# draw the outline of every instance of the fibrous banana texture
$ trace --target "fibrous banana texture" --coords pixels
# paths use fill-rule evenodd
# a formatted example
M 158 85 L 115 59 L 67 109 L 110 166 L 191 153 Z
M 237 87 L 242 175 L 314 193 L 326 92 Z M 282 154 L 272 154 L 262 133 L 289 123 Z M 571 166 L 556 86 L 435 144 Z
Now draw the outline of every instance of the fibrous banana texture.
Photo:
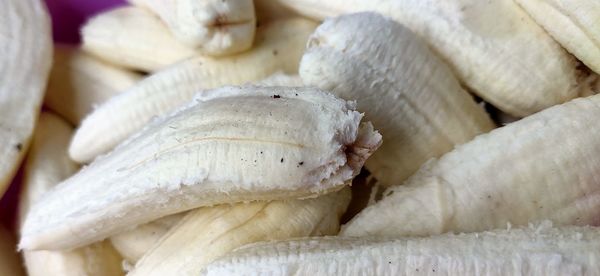
M 127 68 L 149 72 L 156 71 L 174 63 L 199 54 L 193 49 L 175 39 L 161 20 L 151 12 L 142 8 L 126 6 L 117 8 L 100 14 L 89 20 L 82 28 L 81 33 L 83 50 L 111 63 Z
M 147 8 L 158 15 L 166 24 L 177 39 L 207 55 L 220 56 L 235 54 L 249 49 L 252 45 L 256 27 L 256 18 L 254 9 L 253 0 L 166 0 L 128 0 L 134 4 Z
M 278 71 L 290 74 L 297 73 L 299 63 L 309 36 L 318 25 L 310 20 L 296 18 L 287 20 L 275 21 L 259 28 L 253 49 L 235 56 L 219 58 L 199 57 L 176 64 L 143 80 L 129 90 L 100 106 L 82 122 L 73 139 L 69 151 L 71 158 L 78 162 L 89 162 L 97 156 L 107 152 L 130 135 L 140 129 L 155 117 L 160 116 L 191 100 L 194 94 L 202 91 L 227 85 L 239 85 L 263 79 Z
M 473 232 L 503 227 L 508 223 L 515 225 L 524 225 L 531 221 L 547 219 L 557 224 L 600 225 L 600 177 L 598 173 L 600 166 L 600 143 L 597 138 L 600 134 L 600 127 L 597 122 L 600 112 L 600 95 L 584 98 L 579 98 L 565 104 L 550 108 L 480 136 L 436 160 L 426 164 L 402 185 L 389 188 L 381 201 L 365 209 L 343 227 L 341 234 L 348 236 L 369 236 L 373 235 L 396 236 L 408 235 L 423 236 L 451 231 L 458 232 Z
M 83 52 L 77 48 L 65 45 L 55 45 L 53 64 L 43 104 L 57 113 L 74 125 L 78 125 L 85 116 L 92 111 L 94 107 L 104 102 L 113 96 L 132 86 L 143 78 L 140 74 L 103 62 Z
M 411 175 L 428 159 L 440 156 L 453 149 L 455 145 L 465 143 L 477 135 L 493 129 L 495 125 L 485 112 L 461 86 L 447 66 L 413 33 L 401 25 L 376 13 L 357 13 L 327 20 L 309 37 L 308 47 L 301 62 L 299 71 L 304 83 L 329 91 L 347 100 L 357 100 L 358 107 L 383 135 L 385 139 L 381 150 L 376 152 L 368 161 L 366 166 L 382 185 L 388 186 L 400 183 Z
M 50 22 L 43 3 L 39 0 L 2 0 L 0 4 L 0 160 L 0 198 L 4 194 L 24 156 L 30 140 L 42 101 L 51 64 L 52 47 L 50 29 Z
M 542 26 L 565 48 L 595 72 L 600 74 L 600 30 L 596 27 L 600 22 L 600 2 L 592 0 L 571 1 L 561 0 L 516 0 L 534 19 L 538 23 Z
M 286 239 L 298 237 L 329 235 L 335 235 L 339 230 L 339 219 L 346 209 L 350 200 L 350 188 L 347 187 L 340 191 L 312 199 L 245 203 L 201 208 L 192 212 L 184 218 L 182 222 L 172 229 L 159 244 L 140 260 L 130 275 L 163 275 L 167 274 L 186 275 L 198 275 L 201 269 L 214 260 L 243 245 L 261 241 Z
M 460 80 L 481 97 L 500 109 L 514 116 L 523 117 L 556 104 L 565 102 L 590 89 L 584 84 L 578 85 L 578 78 L 584 78 L 576 68 L 576 61 L 520 8 L 513 0 L 482 1 L 476 0 L 452 0 L 448 1 L 426 0 L 354 0 L 349 2 L 340 0 L 278 0 L 303 14 L 320 19 L 346 13 L 365 11 L 375 11 L 387 16 L 404 25 L 428 42 L 432 49 L 448 62 Z
M 314 197 L 341 189 L 359 172 L 364 162 L 381 143 L 381 137 L 368 122 L 359 125 L 362 115 L 356 111 L 354 105 L 315 88 L 257 87 L 224 87 L 197 95 L 190 105 L 151 124 L 113 150 L 59 185 L 34 206 L 27 217 L 21 241 L 21 248 L 30 250 L 71 248 L 91 243 L 123 231 L 133 226 L 155 220 L 161 217 L 199 207 L 258 200 L 271 200 Z
M 47 191 L 77 171 L 78 167 L 67 155 L 67 148 L 73 129 L 69 124 L 59 117 L 51 113 L 42 113 L 38 121 L 31 148 L 25 165 L 24 174 L 23 189 L 19 203 L 19 219 L 23 221 L 31 205 L 41 199 Z M 28 275 L 32 276 L 53 275 L 91 275 L 107 275 L 122 275 L 121 264 L 121 258 L 108 242 L 98 242 L 98 243 L 70 251 L 24 251 L 23 254 Z
M 450 234 L 420 238 L 410 238 L 394 239 L 337 237 L 309 238 L 285 241 L 259 243 L 243 247 L 210 264 L 201 275 L 329 275 L 333 273 L 337 275 L 532 275 L 596 275 L 600 273 L 600 267 L 597 262 L 600 257 L 600 231 L 593 227 L 579 227 L 571 226 L 554 228 L 548 223 L 526 228 L 456 235 Z
M 15 276 L 25 275 L 23 269 L 21 265 L 21 261 L 17 253 L 16 243 L 11 233 L 0 224 L 0 275 Z
M 183 218 L 186 213 L 177 213 L 179 214 L 170 215 L 145 224 L 140 225 L 131 230 L 126 231 L 115 235 L 109 239 L 115 248 L 130 264 L 134 264 L 153 247 L 157 244 L 160 239 L 174 226 Z

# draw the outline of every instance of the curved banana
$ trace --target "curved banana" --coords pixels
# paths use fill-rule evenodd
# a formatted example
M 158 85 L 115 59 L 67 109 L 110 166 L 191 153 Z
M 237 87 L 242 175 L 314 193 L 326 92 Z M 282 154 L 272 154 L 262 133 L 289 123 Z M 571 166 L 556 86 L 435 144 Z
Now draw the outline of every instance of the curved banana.
M 596 73 L 600 73 L 600 30 L 596 27 L 600 21 L 600 2 L 592 0 L 569 1 L 561 0 L 515 0 L 528 13 L 566 49 L 573 54 Z
M 565 102 L 587 92 L 590 88 L 579 81 L 586 77 L 586 73 L 577 69 L 577 62 L 539 26 L 512 0 L 481 1 L 477 0 L 362 0 L 277 0 L 302 14 L 321 19 L 341 14 L 365 11 L 374 11 L 387 16 L 404 25 L 421 37 L 449 64 L 460 80 L 478 95 L 500 109 L 514 116 L 523 117 L 557 104 Z
M 299 75 L 293 74 L 287 74 L 281 71 L 279 71 L 264 79 L 253 83 L 248 83 L 253 84 L 259 86 L 276 86 L 297 87 L 304 86 L 303 82 Z
M 81 29 L 82 49 L 106 61 L 126 68 L 150 72 L 156 71 L 174 63 L 199 54 L 194 49 L 183 44 L 174 38 L 162 21 L 149 11 L 138 7 L 125 6 L 104 12 L 90 19 Z
M 216 56 L 234 55 L 251 48 L 256 28 L 256 19 L 253 0 L 129 0 L 133 4 L 147 8 L 158 15 L 166 24 L 177 39 L 207 55 Z
M 107 152 L 130 135 L 140 129 L 154 117 L 162 115 L 187 102 L 197 93 L 205 89 L 210 89 L 226 85 L 238 85 L 263 79 L 278 71 L 289 73 L 296 73 L 308 36 L 316 28 L 316 24 L 308 20 L 296 18 L 288 20 L 276 21 L 259 28 L 254 49 L 238 55 L 220 58 L 198 57 L 174 65 L 143 80 L 129 90 L 114 98 L 99 107 L 82 122 L 73 139 L 69 151 L 71 158 L 78 162 L 89 162 L 99 155 Z
M 383 199 L 365 209 L 342 228 L 341 235 L 352 236 L 401 236 L 406 235 L 423 236 L 451 231 L 456 232 L 472 232 L 504 227 L 509 223 L 513 225 L 525 225 L 531 221 L 547 219 L 559 225 L 596 225 L 600 216 L 600 179 L 597 174 L 600 169 L 600 126 L 597 121 L 600 116 L 600 95 L 581 98 L 550 108 L 480 136 L 436 160 L 426 164 L 402 185 L 389 188 L 385 191 Z
M 70 160 L 67 154 L 67 146 L 73 130 L 69 124 L 59 117 L 51 113 L 41 113 L 28 157 L 25 164 L 23 188 L 19 202 L 19 221 L 23 221 L 32 204 L 38 201 L 54 186 L 77 171 L 78 166 Z M 33 276 L 53 275 L 76 276 L 80 275 L 101 276 L 123 275 L 121 268 L 121 258 L 108 242 L 104 241 L 70 251 L 24 251 L 23 254 L 28 275 Z
M 104 102 L 113 96 L 132 86 L 143 78 L 140 74 L 107 64 L 73 47 L 59 44 L 54 47 L 54 60 L 44 100 L 44 105 L 57 113 L 74 125 L 78 125 L 84 117 L 92 111 L 94 107 Z
M 369 123 L 360 124 L 362 115 L 354 109 L 354 105 L 315 88 L 250 87 L 225 87 L 198 94 L 190 105 L 154 122 L 107 154 L 60 184 L 33 207 L 26 220 L 20 245 L 25 250 L 73 248 L 103 239 L 137 225 L 155 220 L 161 217 L 199 207 L 258 200 L 270 200 L 313 197 L 340 189 L 359 172 L 364 162 L 381 143 L 381 137 Z
M 20 258 L 18 256 L 17 252 L 16 243 L 11 233 L 0 224 L 0 275 L 12 276 L 16 276 L 25 275 L 22 267 Z
M 110 237 L 110 241 L 117 251 L 131 264 L 136 264 L 151 248 L 155 246 L 162 237 L 185 216 L 186 213 L 177 213 L 179 214 L 170 215 L 145 224 L 140 225 L 131 230 L 114 235 Z
M 244 203 L 201 208 L 192 212 L 167 234 L 164 239 L 137 263 L 135 269 L 130 272 L 129 276 L 142 275 L 163 275 L 167 274 L 186 275 L 196 275 L 208 264 L 214 260 L 245 244 L 261 241 L 288 239 L 288 238 L 327 235 L 335 235 L 339 230 L 339 219 L 346 209 L 350 200 L 350 189 L 347 187 L 339 192 L 332 193 L 313 199 Z
M 366 166 L 383 186 L 399 184 L 415 172 L 427 160 L 438 157 L 479 134 L 490 131 L 495 125 L 485 112 L 461 86 L 447 66 L 413 33 L 399 24 L 378 14 L 366 12 L 342 16 L 327 20 L 311 35 L 306 52 L 301 61 L 299 72 L 306 85 L 319 87 L 347 100 L 357 100 L 358 107 L 382 134 L 385 140 L 381 148 L 367 161 Z
M 0 121 L 0 198 L 4 194 L 25 154 L 31 138 L 40 108 L 51 64 L 52 47 L 49 17 L 41 0 L 2 0 L 0 4 Z
M 451 234 L 421 238 L 405 238 L 397 239 L 330 237 L 310 238 L 272 242 L 263 242 L 243 247 L 210 264 L 200 275 L 333 275 L 472 275 L 600 275 L 600 266 L 596 263 L 600 256 L 600 229 L 593 227 L 579 227 L 569 226 L 556 228 L 543 224 L 526 228 L 467 234 Z

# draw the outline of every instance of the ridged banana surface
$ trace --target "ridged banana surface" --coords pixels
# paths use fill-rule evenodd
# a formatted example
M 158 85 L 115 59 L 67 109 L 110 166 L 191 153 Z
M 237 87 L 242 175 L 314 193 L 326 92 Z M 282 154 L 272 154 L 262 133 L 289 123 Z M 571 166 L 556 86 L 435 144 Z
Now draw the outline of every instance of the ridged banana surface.
M 339 230 L 339 219 L 346 209 L 350 200 L 350 188 L 346 186 L 343 190 L 312 199 L 245 203 L 200 208 L 186 216 L 181 223 L 172 229 L 161 242 L 146 255 L 129 275 L 163 275 L 167 274 L 186 275 L 198 275 L 201 269 L 214 260 L 243 245 L 260 241 L 290 239 L 288 238 L 328 235 L 335 235 Z
M 366 11 L 375 11 L 387 16 L 404 25 L 421 37 L 448 63 L 461 81 L 478 95 L 500 109 L 514 116 L 523 117 L 551 106 L 565 102 L 586 92 L 590 88 L 577 82 L 587 74 L 576 69 L 577 62 L 556 42 L 524 11 L 512 0 L 481 1 L 477 0 L 354 0 L 350 1 L 336 0 L 277 0 L 301 13 L 311 17 L 321 19 L 347 13 Z
M 238 202 L 312 197 L 342 189 L 360 170 L 364 162 L 381 143 L 381 136 L 367 123 L 360 124 L 362 115 L 356 111 L 353 103 L 342 100 L 315 88 L 257 87 L 224 87 L 197 95 L 190 105 L 151 124 L 113 150 L 59 185 L 33 206 L 25 222 L 20 245 L 24 249 L 66 249 L 85 245 L 124 231 L 133 226 L 152 221 L 164 216 L 199 207 Z
M 179 61 L 198 55 L 197 51 L 175 39 L 164 23 L 153 13 L 142 8 L 126 6 L 104 12 L 90 19 L 81 29 L 82 45 L 83 50 L 111 63 L 131 69 L 149 72 L 156 71 Z
M 358 107 L 382 134 L 384 138 L 382 148 L 369 159 L 366 166 L 379 182 L 387 186 L 400 183 L 411 175 L 426 161 L 439 156 L 453 149 L 455 145 L 465 143 L 479 134 L 487 132 L 495 127 L 488 115 L 461 86 L 447 65 L 428 49 L 427 45 L 409 30 L 397 23 L 376 13 L 367 12 L 341 16 L 327 20 L 310 36 L 306 52 L 301 61 L 299 72 L 306 85 L 319 87 L 347 100 L 357 100 Z
M 0 275 L 13 276 L 18 276 L 25 275 L 22 267 L 20 258 L 18 257 L 17 250 L 16 242 L 13 236 L 4 226 L 0 225 Z
M 55 45 L 53 64 L 44 101 L 44 105 L 57 113 L 74 125 L 78 125 L 84 117 L 92 111 L 94 107 L 132 86 L 143 78 L 140 74 L 103 62 L 83 52 L 77 48 L 65 45 Z
M 73 139 L 69 151 L 71 158 L 78 162 L 89 162 L 99 155 L 107 152 L 130 135 L 140 129 L 154 118 L 162 115 L 191 100 L 194 94 L 206 89 L 211 89 L 226 85 L 239 85 L 263 79 L 278 71 L 290 74 L 296 73 L 309 35 L 313 32 L 318 24 L 306 19 L 295 18 L 287 20 L 275 21 L 259 28 L 253 49 L 235 56 L 219 58 L 199 57 L 176 64 L 145 79 L 127 91 L 100 106 L 82 122 Z
M 177 213 L 179 214 L 170 215 L 145 224 L 140 225 L 130 230 L 114 235 L 109 239 L 115 248 L 130 264 L 134 264 L 153 247 L 157 244 L 160 239 L 174 226 L 183 218 L 186 213 Z
M 570 227 L 553 228 L 547 224 L 527 228 L 467 234 L 452 234 L 420 238 L 385 239 L 336 237 L 312 238 L 285 241 L 260 243 L 244 247 L 210 264 L 200 275 L 352 275 L 454 275 L 458 276 L 479 275 L 599 275 L 600 267 L 597 262 L 600 257 L 600 229 L 592 227 Z
M 395 236 L 410 235 L 423 236 L 451 231 L 457 232 L 472 232 L 504 227 L 509 223 L 513 225 L 525 225 L 529 222 L 547 219 L 559 225 L 598 225 L 600 214 L 600 178 L 597 173 L 600 168 L 600 126 L 597 119 L 600 115 L 600 95 L 581 98 L 545 110 L 478 137 L 436 160 L 426 164 L 402 185 L 389 188 L 381 201 L 365 209 L 343 227 L 341 234 L 348 236 L 370 236 L 374 235 Z
M 49 17 L 41 0 L 1 0 L 0 5 L 0 198 L 4 194 L 24 156 L 29 144 L 42 101 L 51 64 L 52 56 L 52 47 Z
M 25 163 L 23 187 L 19 203 L 19 217 L 22 222 L 31 205 L 39 200 L 54 186 L 77 171 L 78 167 L 67 155 L 67 148 L 73 129 L 68 123 L 56 115 L 44 112 L 40 116 L 33 139 L 32 145 Z M 91 276 L 102 276 L 123 275 L 121 268 L 121 258 L 109 242 L 104 241 L 70 251 L 22 251 L 28 275 L 33 276 L 55 275 L 68 276 L 86 275 Z
M 133 4 L 147 8 L 157 14 L 166 24 L 177 39 L 207 55 L 222 56 L 235 54 L 249 49 L 252 45 L 256 27 L 256 19 L 253 0 L 205 0 L 201 1 L 193 0 L 128 0 Z
M 528 13 L 565 48 L 595 72 L 600 74 L 600 31 L 597 26 L 600 24 L 600 2 L 592 0 L 569 1 L 565 0 L 515 0 Z

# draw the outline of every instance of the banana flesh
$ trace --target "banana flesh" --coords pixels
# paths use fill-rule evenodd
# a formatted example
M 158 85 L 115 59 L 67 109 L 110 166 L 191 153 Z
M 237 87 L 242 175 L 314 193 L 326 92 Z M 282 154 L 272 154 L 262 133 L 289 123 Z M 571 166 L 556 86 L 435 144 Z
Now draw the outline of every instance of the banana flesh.
M 340 191 L 312 199 L 283 201 L 258 202 L 200 208 L 186 216 L 181 223 L 171 230 L 162 241 L 143 258 L 129 275 L 162 275 L 166 274 L 187 275 L 198 275 L 199 271 L 215 259 L 243 245 L 260 241 L 285 239 L 297 237 L 328 235 L 336 235 L 339 229 L 339 220 L 347 207 L 350 200 L 350 191 L 348 187 Z
M 60 117 L 51 113 L 41 113 L 28 157 L 26 161 L 24 172 L 23 190 L 19 202 L 19 217 L 22 222 L 32 204 L 38 201 L 53 187 L 61 181 L 77 171 L 78 166 L 68 158 L 67 151 L 68 142 L 73 131 L 72 127 Z M 123 275 L 121 268 L 121 257 L 108 242 L 104 241 L 69 251 L 24 251 L 23 255 L 28 275 L 33 276 L 54 275 L 75 276 L 79 275 L 102 276 Z
M 45 195 L 30 211 L 25 222 L 20 247 L 27 250 L 46 249 L 66 249 L 85 245 L 113 235 L 133 226 L 149 222 L 164 216 L 199 207 L 238 202 L 312 197 L 342 189 L 360 170 L 364 162 L 381 143 L 381 137 L 369 123 L 360 124 L 362 115 L 356 111 L 354 104 L 314 88 L 257 87 L 225 87 L 198 94 L 190 105 L 151 124 L 106 155 L 98 159 Z
M 32 135 L 42 101 L 52 58 L 52 47 L 49 17 L 41 0 L 2 0 L 0 6 L 0 57 L 0 198 L 4 194 L 25 154 Z
M 290 74 L 297 73 L 299 63 L 308 37 L 317 24 L 309 20 L 295 18 L 290 20 L 275 21 L 259 28 L 254 48 L 238 55 L 220 58 L 199 57 L 176 64 L 145 79 L 127 91 L 100 106 L 84 120 L 74 136 L 69 151 L 71 158 L 80 163 L 89 162 L 99 155 L 107 152 L 130 135 L 140 129 L 155 117 L 162 115 L 189 101 L 195 93 L 225 85 L 239 85 L 263 79 L 278 71 Z
M 600 2 L 587 0 L 574 1 L 556 0 L 515 0 L 528 13 L 566 49 L 575 56 L 596 73 L 600 73 L 600 30 L 596 27 L 600 21 Z
M 411 175 L 427 160 L 438 157 L 479 134 L 490 131 L 495 125 L 485 112 L 461 86 L 447 66 L 413 33 L 399 24 L 378 14 L 366 12 L 342 16 L 326 20 L 310 37 L 307 49 L 301 61 L 299 72 L 306 85 L 317 86 L 347 100 L 357 100 L 358 107 L 382 134 L 385 140 L 381 148 L 367 161 L 366 166 L 382 185 L 388 186 L 400 183 Z
M 581 98 L 545 110 L 478 137 L 436 160 L 426 164 L 402 185 L 388 188 L 382 200 L 366 208 L 343 227 L 341 234 L 348 236 L 402 236 L 406 235 L 423 236 L 451 231 L 456 232 L 473 232 L 503 227 L 508 223 L 519 226 L 534 221 L 548 219 L 559 225 L 597 225 L 600 214 L 600 179 L 597 175 L 600 167 L 600 144 L 597 138 L 600 134 L 600 127 L 597 122 L 600 112 L 600 95 Z
M 139 74 L 103 62 L 83 52 L 77 48 L 65 45 L 56 45 L 54 51 L 54 60 L 44 101 L 44 105 L 69 121 L 72 125 L 78 125 L 84 117 L 92 111 L 94 107 L 132 86 L 143 77 Z
M 134 4 L 148 9 L 157 14 L 166 24 L 175 37 L 190 47 L 195 48 L 203 54 L 214 56 L 225 56 L 239 53 L 251 48 L 256 28 L 256 19 L 253 0 L 174 0 L 170 1 L 160 0 L 129 0 Z
M 209 265 L 200 275 L 332 275 L 413 275 L 586 275 L 598 275 L 600 271 L 597 261 L 600 256 L 600 232 L 598 228 L 573 226 L 554 228 L 547 224 L 540 224 L 526 228 L 467 234 L 451 234 L 421 238 L 405 238 L 397 239 L 336 237 L 310 238 L 285 241 L 259 243 L 241 248 Z
M 139 7 L 124 6 L 104 12 L 90 19 L 81 29 L 82 43 L 82 49 L 87 52 L 110 63 L 130 69 L 148 72 L 153 72 L 185 59 L 199 55 L 197 51 L 175 39 L 163 22 L 151 12 Z
M 434 51 L 447 61 L 462 83 L 479 96 L 508 114 L 518 117 L 523 117 L 587 93 L 588 87 L 579 81 L 585 77 L 585 73 L 577 69 L 577 62 L 524 11 L 512 0 L 481 1 L 477 0 L 452 0 L 446 1 L 426 0 L 277 0 L 283 4 L 306 16 L 321 19 L 347 13 L 366 11 L 374 11 L 390 17 L 408 28 L 424 39 Z

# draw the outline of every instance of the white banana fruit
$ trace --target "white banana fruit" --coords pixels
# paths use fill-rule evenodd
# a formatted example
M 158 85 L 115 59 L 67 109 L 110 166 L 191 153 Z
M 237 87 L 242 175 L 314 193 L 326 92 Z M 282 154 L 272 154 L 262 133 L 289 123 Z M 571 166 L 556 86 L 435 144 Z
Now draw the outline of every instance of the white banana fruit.
M 460 80 L 478 95 L 500 109 L 514 116 L 523 117 L 554 105 L 567 101 L 590 89 L 584 84 L 579 85 L 578 79 L 586 77 L 576 69 L 577 62 L 520 8 L 513 0 L 482 1 L 478 0 L 354 0 L 350 1 L 336 0 L 277 0 L 302 14 L 321 19 L 346 13 L 365 11 L 375 11 L 392 18 L 410 29 L 425 40 L 449 64 Z
M 28 250 L 73 248 L 106 238 L 133 226 L 155 220 L 161 217 L 199 207 L 258 200 L 270 200 L 313 197 L 343 188 L 360 170 L 364 162 L 381 143 L 381 137 L 368 122 L 359 125 L 362 115 L 356 111 L 353 103 L 344 101 L 315 88 L 257 87 L 225 87 L 198 94 L 190 105 L 154 122 L 109 153 L 60 184 L 33 207 L 27 217 L 20 243 L 21 248 Z
M 295 87 L 299 87 L 304 86 L 303 82 L 299 75 L 295 74 L 287 74 L 281 71 L 279 71 L 264 79 L 253 83 L 254 85 L 261 86 L 278 86 Z
M 163 240 L 137 263 L 135 268 L 128 276 L 145 275 L 196 275 L 208 264 L 218 258 L 243 245 L 261 241 L 286 239 L 298 237 L 329 235 L 335 235 L 339 230 L 339 219 L 346 209 L 350 200 L 350 189 L 347 187 L 339 192 L 332 193 L 313 199 L 244 203 L 201 208 L 192 212 L 167 234 Z
M 92 111 L 94 107 L 104 102 L 113 96 L 132 86 L 143 77 L 139 74 L 103 62 L 89 55 L 74 47 L 60 44 L 55 46 L 54 53 L 54 59 L 44 100 L 44 105 L 57 113 L 74 125 L 78 125 L 84 117 Z
M 134 264 L 146 254 L 151 248 L 155 246 L 162 237 L 185 216 L 186 213 L 177 213 L 179 214 L 170 215 L 145 224 L 140 225 L 131 230 L 120 233 L 109 238 L 115 248 L 130 264 Z
M 457 235 L 451 234 L 421 238 L 388 239 L 335 237 L 309 238 L 285 241 L 259 243 L 243 247 L 210 264 L 200 275 L 392 275 L 538 275 L 600 275 L 600 266 L 597 261 L 600 257 L 600 229 L 592 227 L 570 227 L 553 228 L 548 223 L 527 228 Z
M 238 55 L 220 58 L 199 57 L 176 64 L 143 80 L 129 90 L 100 106 L 82 122 L 73 139 L 69 151 L 71 158 L 80 163 L 92 161 L 96 156 L 107 152 L 130 135 L 140 129 L 155 117 L 162 115 L 189 101 L 194 94 L 206 89 L 211 89 L 226 85 L 238 85 L 263 79 L 278 71 L 290 74 L 296 73 L 309 35 L 316 27 L 316 23 L 303 19 L 297 18 L 288 20 L 276 21 L 259 28 L 254 48 Z
M 513 225 L 525 225 L 531 221 L 547 219 L 559 225 L 598 225 L 600 216 L 600 179 L 597 174 L 600 167 L 600 127 L 596 121 L 600 116 L 600 95 L 581 98 L 545 110 L 480 136 L 436 160 L 426 164 L 402 185 L 389 188 L 385 192 L 382 200 L 366 208 L 343 227 L 341 234 L 348 236 L 370 236 L 374 235 L 395 236 L 409 235 L 422 236 L 452 231 L 457 232 L 474 232 L 502 227 L 509 223 Z
M 11 233 L 0 224 L 0 275 L 12 276 L 16 276 L 25 275 L 23 269 L 21 265 L 21 261 L 17 253 L 16 243 Z
M 117 8 L 100 14 L 90 19 L 81 29 L 82 49 L 106 61 L 126 68 L 150 72 L 156 71 L 179 61 L 198 55 L 198 52 L 175 39 L 161 20 L 149 11 L 138 7 L 131 7 L 127 6 Z
M 252 44 L 256 28 L 256 19 L 253 0 L 128 0 L 133 4 L 147 8 L 158 15 L 166 24 L 177 39 L 207 55 L 222 56 L 240 53 L 250 48 Z
M 26 161 L 24 172 L 23 190 L 19 202 L 19 219 L 23 221 L 31 205 L 39 200 L 54 186 L 77 171 L 78 166 L 70 160 L 67 154 L 67 148 L 73 129 L 69 124 L 59 117 L 51 113 L 41 113 L 36 129 L 31 148 Z M 121 264 L 121 258 L 111 245 L 106 241 L 70 251 L 24 251 L 23 254 L 28 275 L 32 276 L 55 275 L 72 276 L 83 275 L 94 276 L 107 275 L 122 275 Z
M 555 38 L 561 45 L 595 72 L 600 74 L 600 30 L 596 27 L 600 21 L 600 2 L 593 0 L 567 1 L 566 0 L 515 0 L 539 24 Z
M 386 139 L 381 148 L 367 161 L 366 166 L 382 185 L 388 186 L 400 183 L 411 175 L 426 161 L 439 156 L 453 149 L 455 145 L 465 143 L 477 135 L 491 130 L 496 126 L 484 111 L 460 85 L 449 68 L 413 33 L 401 25 L 378 14 L 368 12 L 342 16 L 327 20 L 312 34 L 298 71 L 306 85 L 319 87 L 347 100 L 357 100 L 358 107 Z
M 42 101 L 51 64 L 52 46 L 50 28 L 50 21 L 44 5 L 41 0 L 2 0 L 0 4 L 0 160 L 0 198 L 4 194 L 25 154 L 32 135 Z

